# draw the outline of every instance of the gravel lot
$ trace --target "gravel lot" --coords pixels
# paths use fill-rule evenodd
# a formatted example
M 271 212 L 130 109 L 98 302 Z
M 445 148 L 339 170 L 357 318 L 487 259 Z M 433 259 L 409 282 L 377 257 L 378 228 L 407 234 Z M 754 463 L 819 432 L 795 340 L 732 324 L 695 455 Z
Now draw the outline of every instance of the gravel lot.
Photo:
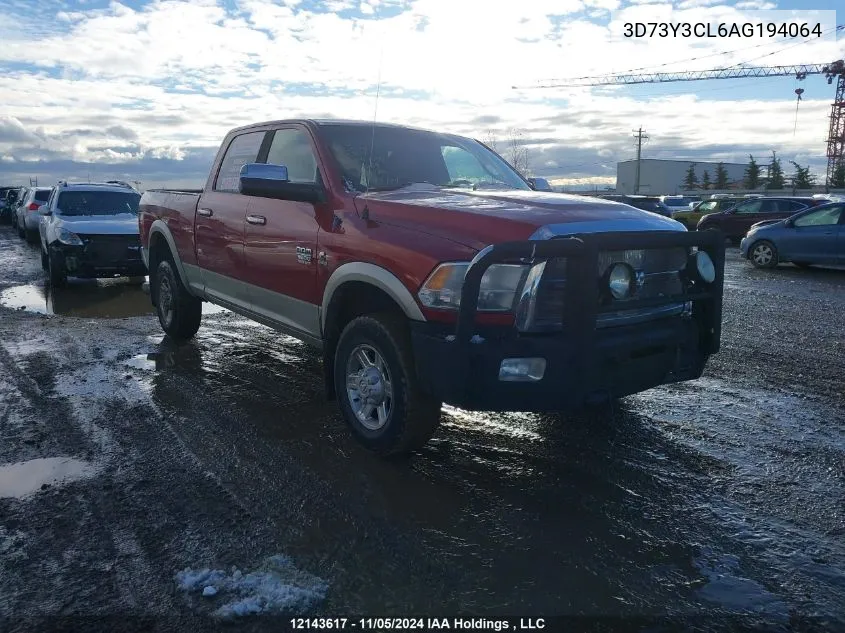
M 492 415 L 445 409 L 441 430 L 427 449 L 407 460 L 379 461 L 354 444 L 331 403 L 322 401 L 320 361 L 308 347 L 211 305 L 196 340 L 179 348 L 164 340 L 145 294 L 123 283 L 75 283 L 56 297 L 46 295 L 37 252 L 5 226 L 0 228 L 0 373 L 0 631 L 103 628 L 103 616 L 122 630 L 269 630 L 273 622 L 245 613 L 280 608 L 325 615 L 544 617 L 559 615 L 618 616 L 617 626 L 639 616 L 708 632 L 755 625 L 762 630 L 845 630 L 845 271 L 782 267 L 758 272 L 729 252 L 722 348 L 700 381 L 651 390 L 584 416 Z M 210 583 L 218 594 L 200 595 Z

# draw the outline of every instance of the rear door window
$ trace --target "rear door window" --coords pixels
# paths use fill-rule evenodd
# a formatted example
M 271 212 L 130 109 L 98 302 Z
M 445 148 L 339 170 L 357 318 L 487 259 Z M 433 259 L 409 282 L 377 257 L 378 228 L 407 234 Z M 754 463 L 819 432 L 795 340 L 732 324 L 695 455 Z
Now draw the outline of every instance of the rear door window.
M 51 190 L 40 190 L 35 192 L 34 200 L 41 202 L 45 202 L 49 200 L 51 192 Z
M 214 191 L 232 192 L 237 193 L 241 167 L 245 164 L 256 162 L 266 132 L 260 131 L 238 135 L 232 140 L 224 156 L 214 184 Z

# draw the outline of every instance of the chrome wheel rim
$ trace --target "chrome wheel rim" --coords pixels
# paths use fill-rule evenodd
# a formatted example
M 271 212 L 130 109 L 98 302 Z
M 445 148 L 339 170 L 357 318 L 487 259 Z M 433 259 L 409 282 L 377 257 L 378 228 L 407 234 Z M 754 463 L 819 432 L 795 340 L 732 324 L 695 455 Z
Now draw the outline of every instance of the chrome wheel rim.
M 346 390 L 352 410 L 360 424 L 370 431 L 379 430 L 387 424 L 392 410 L 393 389 L 391 375 L 380 353 L 372 345 L 362 344 L 355 347 L 347 360 L 346 371 Z
M 170 281 L 167 277 L 163 277 L 159 280 L 158 299 L 158 306 L 161 319 L 165 327 L 170 327 L 173 317 L 173 295 Z
M 766 265 L 770 264 L 774 256 L 772 248 L 766 244 L 759 244 L 753 249 L 752 257 L 754 262 L 760 265 Z

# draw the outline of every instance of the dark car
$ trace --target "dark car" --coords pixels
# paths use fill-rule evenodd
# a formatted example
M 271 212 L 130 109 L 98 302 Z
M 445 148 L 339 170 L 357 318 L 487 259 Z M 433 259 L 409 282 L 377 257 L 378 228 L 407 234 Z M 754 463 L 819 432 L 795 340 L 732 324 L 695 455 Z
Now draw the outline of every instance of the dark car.
M 4 187 L 0 189 L 0 221 L 11 223 L 14 216 L 17 201 L 21 192 L 22 187 Z
M 658 197 L 652 197 L 641 195 L 603 194 L 598 197 L 604 199 L 624 203 L 639 209 L 651 212 L 668 217 L 670 216 L 671 212 L 668 208 L 663 205 Z
M 702 201 L 698 203 L 690 209 L 678 211 L 673 211 L 671 217 L 685 225 L 690 230 L 695 230 L 698 223 L 705 215 L 727 210 L 745 200 L 742 198 L 719 198 Z
M 724 211 L 706 215 L 698 222 L 697 230 L 720 229 L 731 241 L 738 241 L 745 236 L 752 225 L 764 220 L 778 220 L 787 218 L 805 209 L 827 202 L 826 200 L 807 197 L 760 197 L 747 199 Z
M 741 244 L 741 254 L 755 266 L 762 268 L 772 268 L 783 262 L 791 262 L 802 267 L 816 264 L 841 265 L 845 264 L 845 202 L 837 202 L 822 205 L 806 210 L 784 220 L 758 223 L 751 228 Z

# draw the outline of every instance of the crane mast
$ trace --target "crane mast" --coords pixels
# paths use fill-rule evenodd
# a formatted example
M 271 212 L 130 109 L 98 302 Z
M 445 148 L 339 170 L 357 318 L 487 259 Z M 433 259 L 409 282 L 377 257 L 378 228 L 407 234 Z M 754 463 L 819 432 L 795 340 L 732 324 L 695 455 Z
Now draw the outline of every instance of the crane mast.
M 826 185 L 829 186 L 837 167 L 845 161 L 845 61 L 838 60 L 828 64 L 806 64 L 782 66 L 738 66 L 726 68 L 689 71 L 637 73 L 627 73 L 579 77 L 563 80 L 524 86 L 513 86 L 514 89 L 581 87 L 698 81 L 702 80 L 759 77 L 792 76 L 800 80 L 812 75 L 824 75 L 829 85 L 836 81 L 836 92 L 831 108 L 830 125 L 827 143 L 827 163 Z

